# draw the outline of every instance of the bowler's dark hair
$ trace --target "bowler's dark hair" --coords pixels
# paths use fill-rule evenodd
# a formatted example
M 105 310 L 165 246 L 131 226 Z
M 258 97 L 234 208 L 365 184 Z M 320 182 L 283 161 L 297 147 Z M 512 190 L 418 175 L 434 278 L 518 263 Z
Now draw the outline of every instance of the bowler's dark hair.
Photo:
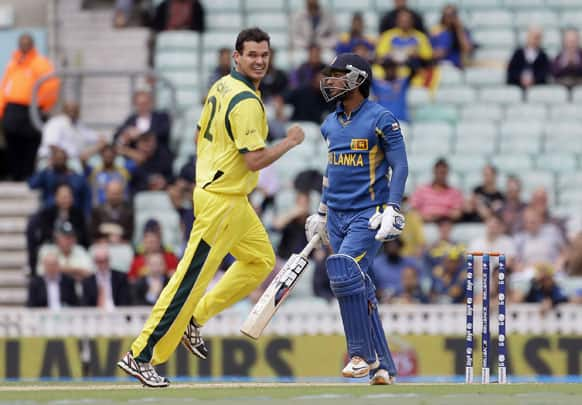
M 246 29 L 240 32 L 237 37 L 235 47 L 236 51 L 242 55 L 244 47 L 244 43 L 250 41 L 259 43 L 265 41 L 267 42 L 270 49 L 270 36 L 264 31 L 257 27 Z

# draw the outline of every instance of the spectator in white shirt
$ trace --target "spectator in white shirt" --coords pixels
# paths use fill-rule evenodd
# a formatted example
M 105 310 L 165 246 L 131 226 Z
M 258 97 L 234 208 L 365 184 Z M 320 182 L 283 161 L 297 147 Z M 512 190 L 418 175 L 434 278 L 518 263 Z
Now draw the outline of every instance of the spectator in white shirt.
M 80 107 L 78 103 L 71 101 L 66 101 L 63 106 L 63 113 L 49 119 L 43 129 L 41 145 L 38 153 L 39 165 L 46 165 L 51 152 L 51 147 L 55 146 L 65 151 L 70 159 L 77 168 L 80 168 L 80 160 L 85 154 L 91 155 L 95 153 L 105 142 L 104 138 L 99 136 L 98 133 L 87 127 L 79 121 L 80 111 Z
M 57 255 L 53 253 L 49 253 L 44 256 L 41 265 L 44 270 L 44 276 L 33 276 L 29 282 L 27 306 L 32 307 L 46 307 L 52 310 L 58 310 L 64 306 L 79 306 L 79 300 L 75 290 L 75 283 L 74 279 L 67 275 L 62 273 Z
M 564 239 L 559 229 L 556 225 L 549 223 L 544 224 L 543 216 L 536 208 L 528 207 L 524 212 L 524 230 L 516 235 L 514 239 L 516 246 L 516 270 L 519 271 L 525 268 L 542 262 L 546 262 L 554 264 L 558 261 L 560 255 L 566 244 Z
M 496 214 L 491 214 L 486 221 L 485 234 L 471 241 L 468 251 L 497 252 L 504 254 L 506 257 L 507 268 L 511 268 L 516 255 L 516 248 L 513 239 L 505 234 L 505 225 L 501 217 Z
M 69 222 L 62 222 L 57 227 L 54 238 L 55 244 L 46 244 L 41 247 L 38 257 L 37 275 L 43 276 L 45 268 L 41 264 L 44 260 L 45 256 L 49 254 L 55 254 L 58 258 L 62 272 L 74 278 L 79 281 L 88 276 L 93 272 L 93 268 L 89 254 L 82 246 L 78 245 L 73 225 Z
M 298 11 L 292 18 L 290 28 L 292 47 L 296 49 L 305 49 L 313 43 L 324 49 L 330 49 L 334 48 L 337 41 L 335 22 L 333 15 L 321 7 L 318 0 L 306 0 L 306 4 L 305 9 Z
M 91 306 L 100 308 L 106 310 L 112 310 L 114 307 L 131 305 L 131 295 L 127 275 L 110 267 L 110 252 L 107 244 L 103 243 L 94 246 L 92 250 L 92 255 L 95 268 L 95 273 L 83 280 L 83 295 L 82 304 L 86 306 Z

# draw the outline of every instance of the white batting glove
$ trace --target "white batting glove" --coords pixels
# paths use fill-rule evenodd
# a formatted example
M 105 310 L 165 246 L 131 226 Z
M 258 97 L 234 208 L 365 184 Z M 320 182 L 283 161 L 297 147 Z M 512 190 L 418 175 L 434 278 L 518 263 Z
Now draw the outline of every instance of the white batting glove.
M 390 205 L 384 209 L 383 213 L 377 212 L 370 218 L 368 226 L 373 230 L 379 229 L 375 236 L 375 239 L 379 241 L 386 241 L 396 239 L 401 234 L 405 224 L 405 219 L 397 207 Z
M 326 224 L 327 220 L 327 215 L 320 213 L 310 215 L 307 219 L 305 225 L 306 237 L 309 242 L 317 233 L 320 237 L 320 239 L 324 244 L 328 245 L 329 241 Z

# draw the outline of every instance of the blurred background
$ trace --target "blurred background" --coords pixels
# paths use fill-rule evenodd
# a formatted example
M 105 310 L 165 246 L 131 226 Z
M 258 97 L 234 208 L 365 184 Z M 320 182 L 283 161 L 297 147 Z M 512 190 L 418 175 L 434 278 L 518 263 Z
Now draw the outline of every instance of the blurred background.
M 244 27 L 258 26 L 270 33 L 273 58 L 261 88 L 269 119 L 269 142 L 277 142 L 292 123 L 299 123 L 307 133 L 305 142 L 264 171 L 250 199 L 266 225 L 278 258 L 275 273 L 293 252 L 303 249 L 305 218 L 317 208 L 327 153 L 318 125 L 334 107 L 325 103 L 319 91 L 320 70 L 339 52 L 356 52 L 373 63 L 372 97 L 395 114 L 402 124 L 410 166 L 404 208 L 407 225 L 401 239 L 383 245 L 372 268 L 385 326 L 403 379 L 458 379 L 464 372 L 465 253 L 474 250 L 504 252 L 508 262 L 508 366 L 512 380 L 578 380 L 582 347 L 582 121 L 582 53 L 578 29 L 582 29 L 582 0 L 25 0 L 4 0 L 0 6 L 0 307 L 0 379 L 120 378 L 114 365 L 143 324 L 160 291 L 175 270 L 193 223 L 191 194 L 195 183 L 195 129 L 209 86 L 232 69 L 232 53 L 236 36 Z M 304 277 L 259 343 L 239 336 L 238 327 L 263 289 L 210 322 L 204 329 L 213 353 L 207 362 L 199 362 L 180 347 L 161 374 L 189 378 L 335 378 L 346 357 L 341 322 L 325 271 L 326 248 L 317 249 Z M 491 293 L 493 336 L 496 330 L 497 293 L 494 261 Z M 226 256 L 216 277 L 227 271 L 234 258 Z

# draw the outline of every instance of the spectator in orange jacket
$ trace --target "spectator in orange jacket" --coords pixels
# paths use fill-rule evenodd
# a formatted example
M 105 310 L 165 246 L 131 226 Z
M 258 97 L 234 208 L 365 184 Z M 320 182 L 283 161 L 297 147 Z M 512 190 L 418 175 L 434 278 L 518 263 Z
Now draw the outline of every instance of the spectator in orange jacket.
M 6 141 L 6 150 L 8 174 L 13 180 L 20 181 L 24 180 L 32 174 L 34 170 L 36 154 L 41 140 L 41 133 L 33 126 L 29 116 L 29 106 L 31 102 L 34 84 L 40 78 L 54 71 L 52 63 L 45 57 L 36 52 L 32 36 L 26 33 L 19 36 L 18 47 L 7 67 L 0 83 L 0 116 Z M 48 112 L 57 101 L 59 84 L 57 78 L 46 82 L 40 87 L 38 95 L 38 103 L 43 112 Z

